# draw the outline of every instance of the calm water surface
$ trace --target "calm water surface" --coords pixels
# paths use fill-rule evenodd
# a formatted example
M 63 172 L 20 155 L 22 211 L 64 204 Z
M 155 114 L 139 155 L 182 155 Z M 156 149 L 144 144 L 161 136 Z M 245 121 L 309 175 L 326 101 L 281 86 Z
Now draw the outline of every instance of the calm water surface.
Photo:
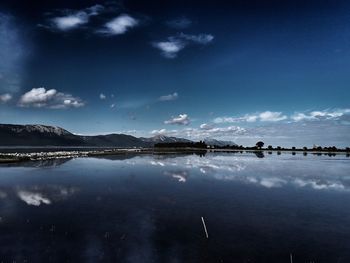
M 139 156 L 100 158 L 85 158 L 26 163 L 0 166 L 0 262 L 287 262 L 292 254 L 294 263 L 303 262 L 350 262 L 350 159 L 342 155 L 333 156 L 269 155 L 259 159 L 253 154 L 224 154 L 191 155 Z M 200 217 L 204 217 L 209 235 L 207 240 Z

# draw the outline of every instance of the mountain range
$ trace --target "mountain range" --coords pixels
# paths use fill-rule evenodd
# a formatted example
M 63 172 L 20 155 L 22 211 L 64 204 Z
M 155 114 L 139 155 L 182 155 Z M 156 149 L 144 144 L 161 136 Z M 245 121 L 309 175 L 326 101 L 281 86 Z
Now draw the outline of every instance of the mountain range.
M 0 146 L 23 146 L 27 147 L 31 146 L 35 147 L 42 146 L 64 146 L 87 147 L 122 147 L 126 148 L 135 147 L 152 147 L 157 143 L 191 142 L 191 140 L 182 138 L 163 136 L 165 135 L 157 135 L 149 138 L 141 137 L 140 138 L 124 134 L 113 134 L 89 136 L 74 134 L 62 128 L 56 126 L 36 125 L 24 125 L 4 124 L 0 124 Z M 209 145 L 225 146 L 226 145 L 236 145 L 232 142 L 224 141 L 220 141 L 213 139 L 205 139 L 204 141 Z

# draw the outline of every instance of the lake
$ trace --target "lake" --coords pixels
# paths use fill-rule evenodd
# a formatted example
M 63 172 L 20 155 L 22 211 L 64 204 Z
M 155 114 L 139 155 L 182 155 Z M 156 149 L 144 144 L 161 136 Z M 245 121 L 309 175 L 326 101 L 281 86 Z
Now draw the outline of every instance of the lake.
M 203 155 L 124 155 L 99 158 L 83 158 L 30 162 L 0 166 L 0 262 L 185 262 L 291 262 L 291 256 L 293 262 L 350 262 L 350 159 L 344 155 L 323 156 L 284 153 L 259 156 L 249 153 L 210 153 Z M 202 221 L 203 216 L 208 233 L 207 239 Z

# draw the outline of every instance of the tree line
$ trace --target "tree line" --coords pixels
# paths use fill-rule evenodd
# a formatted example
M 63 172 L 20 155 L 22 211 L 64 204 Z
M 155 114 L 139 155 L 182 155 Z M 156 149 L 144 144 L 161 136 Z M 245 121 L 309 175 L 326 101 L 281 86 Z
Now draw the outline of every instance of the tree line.
M 274 151 L 272 150 L 279 151 L 301 151 L 305 152 L 308 151 L 331 152 L 350 152 L 350 147 L 342 148 L 338 148 L 335 146 L 323 147 L 314 145 L 313 147 L 309 148 L 305 146 L 301 148 L 294 147 L 288 148 L 283 147 L 279 146 L 273 147 L 272 145 L 268 145 L 265 149 L 264 147 L 265 143 L 259 140 L 254 146 L 250 147 L 246 147 L 242 145 L 228 145 L 224 146 L 212 145 L 207 145 L 203 140 L 198 142 L 181 142 L 161 143 L 157 143 L 153 146 L 156 148 L 186 148 L 207 149 L 205 148 L 214 149 L 221 149 L 244 150 L 265 150 Z

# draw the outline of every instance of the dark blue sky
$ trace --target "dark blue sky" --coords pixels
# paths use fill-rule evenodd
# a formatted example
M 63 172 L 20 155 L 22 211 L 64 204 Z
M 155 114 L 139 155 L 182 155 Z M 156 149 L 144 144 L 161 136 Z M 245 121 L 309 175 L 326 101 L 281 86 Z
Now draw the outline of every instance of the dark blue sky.
M 120 132 L 141 136 L 162 134 L 199 139 L 211 137 L 233 140 L 245 144 L 252 144 L 258 139 L 263 139 L 267 144 L 297 145 L 325 144 L 343 146 L 350 146 L 350 87 L 350 3 L 346 1 L 280 1 L 192 1 L 76 1 L 38 1 L 30 4 L 26 1 L 1 1 L 0 9 L 0 123 L 38 123 L 61 126 L 75 133 L 90 134 Z

